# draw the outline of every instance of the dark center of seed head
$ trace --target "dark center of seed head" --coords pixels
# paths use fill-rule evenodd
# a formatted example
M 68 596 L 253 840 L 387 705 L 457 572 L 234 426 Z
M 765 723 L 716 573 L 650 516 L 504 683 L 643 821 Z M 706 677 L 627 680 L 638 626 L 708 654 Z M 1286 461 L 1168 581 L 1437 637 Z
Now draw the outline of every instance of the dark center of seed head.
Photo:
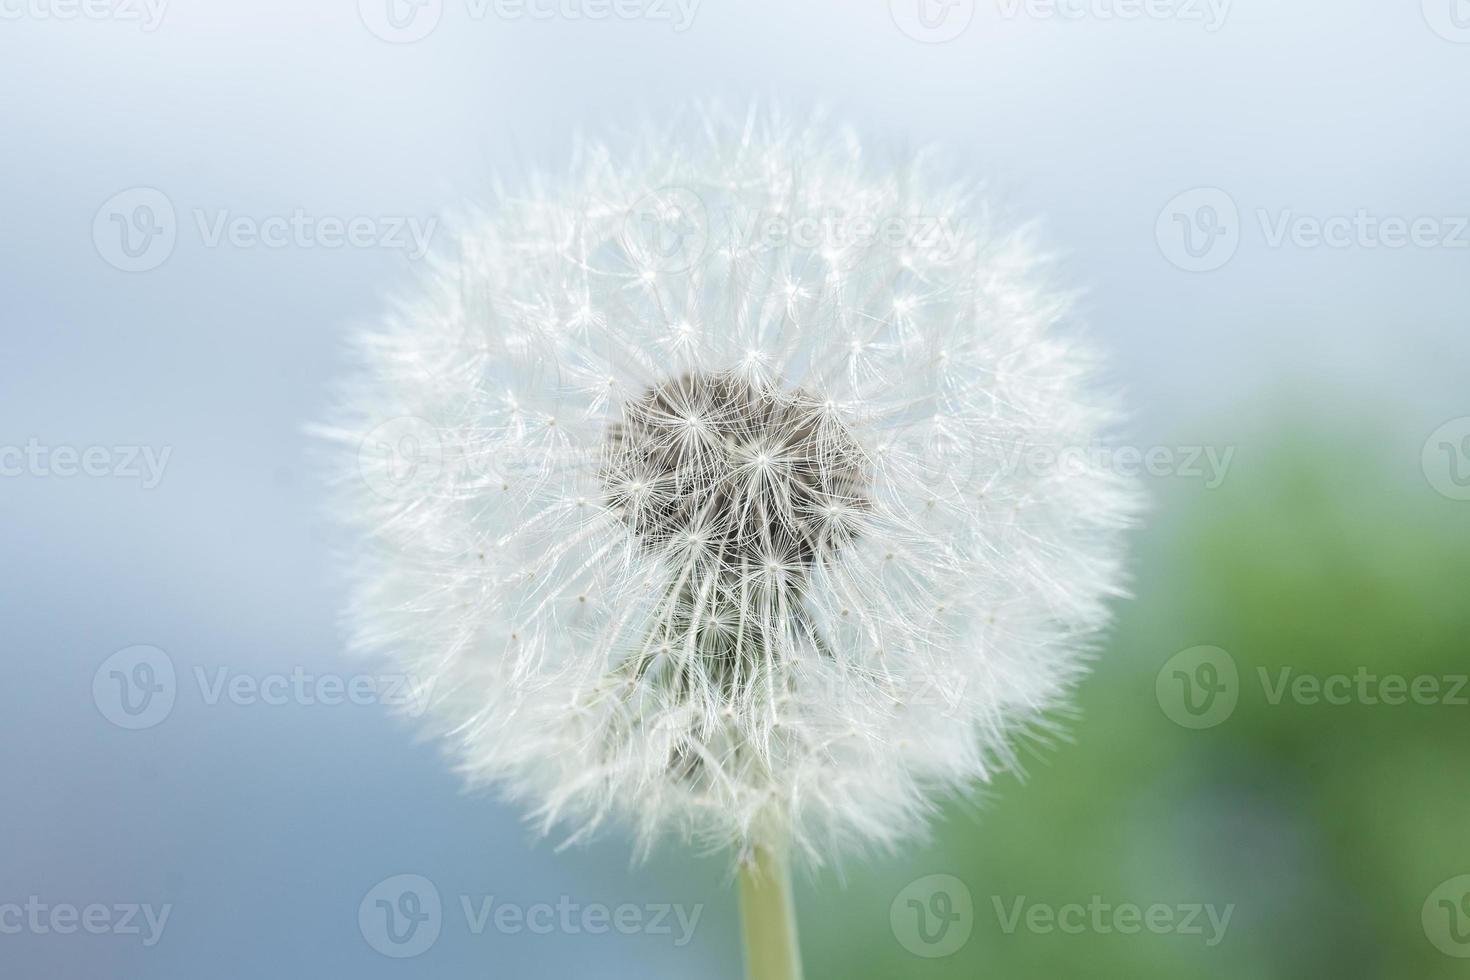
M 800 390 L 784 391 L 730 372 L 690 373 L 653 385 L 624 407 L 623 417 L 610 427 L 602 477 L 609 502 L 648 549 L 659 552 L 687 551 L 734 572 L 754 571 L 773 564 L 798 575 L 819 559 L 829 558 L 857 534 L 858 523 L 867 506 L 867 462 L 835 408 Z

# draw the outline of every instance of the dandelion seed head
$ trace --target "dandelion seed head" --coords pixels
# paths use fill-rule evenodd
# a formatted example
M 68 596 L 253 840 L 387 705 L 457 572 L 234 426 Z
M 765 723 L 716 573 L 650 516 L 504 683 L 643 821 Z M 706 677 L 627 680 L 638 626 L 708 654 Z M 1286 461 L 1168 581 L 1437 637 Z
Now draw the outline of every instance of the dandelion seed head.
M 781 839 L 814 864 L 859 846 L 891 847 L 923 831 L 939 800 L 1018 766 L 1018 742 L 1049 733 L 1122 584 L 1119 537 L 1137 508 L 1135 487 L 1093 457 L 1065 469 L 1030 464 L 1036 453 L 1094 444 L 1114 422 L 1109 400 L 1096 392 L 1093 360 L 1028 233 L 1003 226 L 976 187 L 954 186 L 927 159 L 883 161 L 823 119 L 704 110 L 618 150 L 584 145 L 564 177 L 461 222 L 457 244 L 357 347 L 361 361 L 332 428 L 343 447 L 338 511 L 357 537 L 350 616 L 355 647 L 405 672 L 429 698 L 421 722 L 442 740 L 467 780 L 522 799 L 540 826 L 580 839 L 612 824 L 631 827 L 643 848 L 668 835 L 735 851 Z

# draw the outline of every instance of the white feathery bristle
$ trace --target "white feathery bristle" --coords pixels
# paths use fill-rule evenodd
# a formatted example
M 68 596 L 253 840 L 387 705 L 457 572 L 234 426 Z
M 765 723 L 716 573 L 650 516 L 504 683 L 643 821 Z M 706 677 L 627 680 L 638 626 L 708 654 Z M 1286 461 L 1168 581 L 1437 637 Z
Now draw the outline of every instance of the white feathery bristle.
M 996 230 L 977 188 L 945 184 L 922 156 L 894 166 L 872 161 L 854 136 L 818 120 L 701 110 L 621 151 L 584 144 L 566 176 L 463 222 L 455 248 L 358 348 L 362 362 L 332 429 L 342 446 L 340 514 L 358 538 L 351 619 L 356 645 L 407 674 L 428 702 L 421 721 L 446 740 L 470 784 L 497 786 L 529 804 L 541 825 L 579 839 L 611 822 L 630 825 L 644 848 L 666 834 L 741 853 L 757 843 L 788 842 L 813 865 L 860 845 L 891 846 L 924 830 L 938 800 L 1016 766 L 1017 739 L 1042 732 L 1080 674 L 1111 597 L 1121 594 L 1120 533 L 1137 509 L 1135 486 L 1087 453 L 1113 422 L 1110 404 L 1092 390 L 1093 359 L 1067 324 L 1069 297 L 1050 289 L 1026 232 Z

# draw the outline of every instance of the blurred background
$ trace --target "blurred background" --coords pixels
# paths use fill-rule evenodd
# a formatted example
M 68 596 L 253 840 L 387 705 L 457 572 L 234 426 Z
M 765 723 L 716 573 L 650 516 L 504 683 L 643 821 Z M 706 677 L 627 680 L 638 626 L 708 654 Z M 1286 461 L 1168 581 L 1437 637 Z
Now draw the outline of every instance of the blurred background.
M 1448 978 L 1470 976 L 1470 602 L 1470 202 L 1464 175 L 1470 152 L 1470 6 L 1463 0 L 812 0 L 483 0 L 0 0 L 0 612 L 7 677 L 0 691 L 0 975 L 29 978 L 740 977 L 735 901 L 724 860 L 671 853 L 630 868 L 626 840 L 560 851 L 492 797 L 465 795 L 433 746 L 419 743 L 343 647 L 328 533 L 303 425 L 323 416 L 345 336 L 409 281 L 439 218 L 567 157 L 573 132 L 662 117 L 692 97 L 826 102 L 880 145 L 938 144 L 990 181 L 1007 210 L 1039 217 L 1134 413 L 1123 443 L 1142 452 L 1153 512 L 1133 541 L 1134 589 L 1082 694 L 1070 741 L 1034 753 L 1027 772 L 949 807 L 929 842 L 798 882 L 808 977 Z

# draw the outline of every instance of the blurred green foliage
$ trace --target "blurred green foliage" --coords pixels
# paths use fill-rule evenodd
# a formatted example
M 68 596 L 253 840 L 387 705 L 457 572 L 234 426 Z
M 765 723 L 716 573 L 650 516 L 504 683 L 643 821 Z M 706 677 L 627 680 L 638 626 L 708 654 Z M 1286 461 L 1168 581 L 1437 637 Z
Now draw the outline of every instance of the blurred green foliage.
M 1310 438 L 1280 439 L 1274 455 L 1238 459 L 1221 486 L 1156 485 L 1149 527 L 1134 536 L 1135 599 L 1119 606 L 1119 623 L 1079 697 L 1070 743 L 1039 750 L 1025 779 L 1004 778 L 977 804 L 952 804 L 928 846 L 798 884 L 807 972 L 813 978 L 1218 978 L 1232 980 L 1317 977 L 1431 980 L 1470 976 L 1470 959 L 1450 958 L 1432 944 L 1421 913 L 1435 888 L 1470 868 L 1470 689 L 1443 703 L 1470 666 L 1470 505 L 1440 498 L 1423 481 L 1375 482 L 1384 469 Z M 1220 724 L 1196 730 L 1175 724 L 1161 707 L 1155 679 L 1171 656 L 1200 644 L 1224 648 L 1238 667 L 1237 704 Z M 936 873 L 962 880 L 973 901 L 973 930 L 958 951 L 936 959 L 915 955 L 898 937 L 889 912 L 912 881 Z M 1180 927 L 1194 904 L 1232 912 L 1222 932 L 1201 911 L 1194 934 L 1168 928 L 1122 932 L 1134 923 L 1115 911 L 1123 903 L 1166 906 Z M 1386 675 L 1434 678 L 1439 703 L 1382 703 L 1396 694 Z M 1019 902 L 1067 914 L 1074 931 L 1010 923 Z M 898 905 L 895 917 L 931 914 L 926 927 L 936 936 L 954 904 Z M 1335 676 L 1335 701 L 1311 696 L 1311 685 Z M 1435 906 L 1429 918 L 1445 931 L 1455 908 Z M 1470 901 L 1457 924 L 1470 938 Z

